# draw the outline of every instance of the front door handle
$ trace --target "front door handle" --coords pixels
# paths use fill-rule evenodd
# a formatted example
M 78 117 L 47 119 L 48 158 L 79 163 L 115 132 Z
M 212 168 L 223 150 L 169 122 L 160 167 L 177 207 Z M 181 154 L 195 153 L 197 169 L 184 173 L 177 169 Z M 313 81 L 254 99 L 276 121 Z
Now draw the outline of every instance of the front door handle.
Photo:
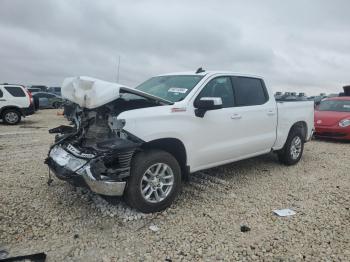
M 275 115 L 275 111 L 271 110 L 270 109 L 267 113 L 267 115 L 271 116 Z
M 238 114 L 235 114 L 231 116 L 231 119 L 241 119 L 242 117 L 242 116 Z
M 6 101 L 6 99 L 0 99 L 0 101 Z

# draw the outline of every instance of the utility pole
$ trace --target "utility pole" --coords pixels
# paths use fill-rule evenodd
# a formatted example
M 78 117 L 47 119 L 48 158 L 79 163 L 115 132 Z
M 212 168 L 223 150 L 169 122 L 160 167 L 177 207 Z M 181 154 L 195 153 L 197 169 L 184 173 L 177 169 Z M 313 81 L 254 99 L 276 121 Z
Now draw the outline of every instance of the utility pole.
M 120 56 L 119 54 L 118 59 L 117 74 L 117 83 L 119 83 L 119 79 L 120 69 Z

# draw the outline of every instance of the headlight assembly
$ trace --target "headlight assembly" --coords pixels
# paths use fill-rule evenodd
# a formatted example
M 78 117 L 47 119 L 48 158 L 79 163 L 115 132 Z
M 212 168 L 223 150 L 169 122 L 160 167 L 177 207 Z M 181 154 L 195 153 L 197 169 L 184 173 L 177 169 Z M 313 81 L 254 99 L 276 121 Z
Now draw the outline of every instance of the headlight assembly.
M 67 168 L 73 171 L 78 171 L 76 170 L 80 168 L 87 163 L 87 161 L 86 160 L 73 157 L 69 159 L 67 165 L 66 163 L 66 168 Z
M 87 161 L 83 159 L 75 157 L 67 152 L 62 148 L 58 146 L 57 146 L 52 149 L 50 153 L 50 157 L 59 165 L 68 169 L 75 172 L 77 170 L 87 163 Z
M 350 119 L 344 119 L 340 121 L 339 124 L 340 127 L 346 127 L 350 126 Z

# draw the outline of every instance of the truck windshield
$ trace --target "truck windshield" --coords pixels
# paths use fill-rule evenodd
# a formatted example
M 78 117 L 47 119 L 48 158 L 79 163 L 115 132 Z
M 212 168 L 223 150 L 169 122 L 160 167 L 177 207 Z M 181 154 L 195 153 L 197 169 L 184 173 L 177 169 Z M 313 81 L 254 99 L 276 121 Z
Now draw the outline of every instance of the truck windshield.
M 154 77 L 148 80 L 136 87 L 136 89 L 144 92 L 167 100 L 173 102 L 177 102 L 183 100 L 188 94 L 204 76 L 198 75 L 169 75 L 167 76 L 160 76 Z
M 350 112 L 350 100 L 324 100 L 323 102 L 322 100 L 318 108 L 319 111 L 329 111 L 346 112 Z

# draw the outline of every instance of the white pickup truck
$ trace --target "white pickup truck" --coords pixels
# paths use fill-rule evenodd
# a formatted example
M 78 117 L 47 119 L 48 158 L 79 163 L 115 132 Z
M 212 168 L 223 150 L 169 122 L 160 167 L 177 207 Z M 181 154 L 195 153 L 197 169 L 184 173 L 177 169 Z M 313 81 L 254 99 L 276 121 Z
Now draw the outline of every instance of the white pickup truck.
M 46 162 L 58 178 L 66 180 L 79 186 L 86 186 L 98 194 L 113 196 L 124 196 L 129 205 L 145 213 L 159 211 L 169 207 L 181 188 L 181 181 L 185 180 L 193 172 L 276 151 L 281 162 L 287 165 L 296 164 L 302 156 L 304 143 L 312 137 L 313 130 L 314 108 L 313 102 L 306 101 L 288 102 L 276 102 L 272 92 L 265 84 L 261 77 L 216 71 L 207 72 L 200 69 L 196 72 L 174 73 L 153 77 L 135 88 L 86 77 L 67 78 L 62 85 L 62 95 L 72 102 L 65 106 L 65 116 L 72 122 L 72 126 L 60 126 L 49 131 L 56 134 L 55 143 L 51 146 Z

